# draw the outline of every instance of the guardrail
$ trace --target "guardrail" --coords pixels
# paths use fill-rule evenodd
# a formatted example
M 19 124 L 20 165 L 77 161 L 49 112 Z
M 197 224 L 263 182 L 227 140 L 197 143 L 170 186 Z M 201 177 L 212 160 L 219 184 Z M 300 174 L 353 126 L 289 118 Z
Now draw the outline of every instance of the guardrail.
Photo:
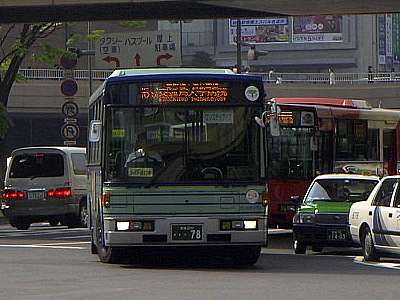
M 254 74 L 262 75 L 265 82 L 269 84 L 330 84 L 330 77 L 329 73 L 280 73 L 276 72 L 270 77 L 269 74 L 261 73 L 251 73 Z M 354 84 L 377 83 L 391 83 L 395 82 L 400 83 L 400 73 L 335 73 L 334 84 Z M 53 79 L 60 80 L 64 78 L 64 69 L 20 69 L 19 72 L 27 79 Z M 112 70 L 92 70 L 92 80 L 105 80 L 112 72 Z M 76 80 L 88 80 L 89 76 L 89 70 L 74 70 L 74 75 Z

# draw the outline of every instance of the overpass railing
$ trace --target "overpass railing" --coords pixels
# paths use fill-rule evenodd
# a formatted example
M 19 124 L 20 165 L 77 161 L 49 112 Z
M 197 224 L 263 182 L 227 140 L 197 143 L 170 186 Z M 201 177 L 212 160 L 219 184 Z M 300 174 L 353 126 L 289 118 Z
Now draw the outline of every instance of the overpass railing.
M 395 82 L 400 83 L 400 73 L 336 73 L 333 82 L 330 79 L 329 73 L 280 73 L 276 72 L 271 75 L 264 73 L 251 73 L 254 74 L 262 75 L 264 80 L 268 84 L 355 84 L 378 83 L 391 83 Z M 60 80 L 64 78 L 64 69 L 20 69 L 20 73 L 27 79 L 33 80 L 38 79 L 51 79 Z M 92 70 L 92 80 L 105 80 L 112 72 L 112 70 Z M 74 77 L 78 80 L 89 80 L 89 70 L 74 70 Z

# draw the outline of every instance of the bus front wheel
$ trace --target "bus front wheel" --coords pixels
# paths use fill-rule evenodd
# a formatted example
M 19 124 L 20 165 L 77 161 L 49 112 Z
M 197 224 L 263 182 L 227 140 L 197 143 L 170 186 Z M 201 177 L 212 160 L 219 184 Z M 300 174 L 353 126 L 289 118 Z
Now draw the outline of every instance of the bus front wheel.
M 104 263 L 111 263 L 109 264 L 119 263 L 121 260 L 121 249 L 111 247 L 107 246 L 104 246 L 103 237 L 103 231 L 100 222 L 97 222 L 96 231 L 96 245 L 97 251 L 96 251 L 100 261 Z

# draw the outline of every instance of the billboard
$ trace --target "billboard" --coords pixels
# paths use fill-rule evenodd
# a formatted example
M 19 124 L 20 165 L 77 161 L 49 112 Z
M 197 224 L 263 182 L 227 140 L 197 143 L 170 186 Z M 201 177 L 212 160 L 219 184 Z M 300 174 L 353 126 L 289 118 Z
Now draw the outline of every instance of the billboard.
M 137 32 L 108 33 L 96 42 L 95 49 L 95 65 L 97 69 L 107 69 L 124 68 L 145 67 L 170 66 L 181 66 L 181 41 L 179 32 L 171 31 L 139 31 Z
M 325 15 L 323 16 L 307 16 L 293 17 L 292 39 L 294 43 L 303 43 L 326 42 L 343 42 L 343 35 L 342 31 L 343 27 L 342 22 L 342 16 Z
M 289 41 L 289 26 L 288 17 L 279 17 L 277 18 L 253 19 L 240 19 L 241 31 L 241 41 L 249 43 L 258 43 L 262 44 L 267 43 L 280 43 Z M 235 44 L 236 42 L 237 20 L 232 18 L 229 22 L 229 40 L 230 44 Z
M 393 14 L 392 17 L 392 42 L 393 50 L 392 48 L 393 62 L 395 64 L 400 64 L 400 14 Z

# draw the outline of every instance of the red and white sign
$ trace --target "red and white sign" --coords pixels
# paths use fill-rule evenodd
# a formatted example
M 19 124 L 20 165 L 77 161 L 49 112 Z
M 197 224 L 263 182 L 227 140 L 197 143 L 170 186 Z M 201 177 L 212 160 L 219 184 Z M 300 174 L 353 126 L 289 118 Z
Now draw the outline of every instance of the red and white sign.
M 95 63 L 97 69 L 134 68 L 141 67 L 181 66 L 181 52 L 179 32 L 171 31 L 144 31 L 142 32 L 135 32 L 113 33 L 105 34 L 100 40 L 96 42 L 96 58 Z

